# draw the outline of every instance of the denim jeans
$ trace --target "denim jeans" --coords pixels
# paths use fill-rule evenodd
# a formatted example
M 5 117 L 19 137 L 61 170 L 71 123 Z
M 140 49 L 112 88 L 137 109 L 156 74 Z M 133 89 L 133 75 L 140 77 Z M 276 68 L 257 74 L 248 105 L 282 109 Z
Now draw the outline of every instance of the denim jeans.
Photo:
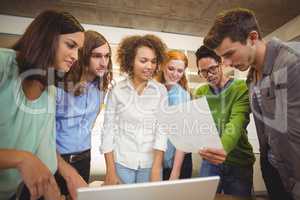
M 151 170 L 151 168 L 146 168 L 132 169 L 128 168 L 120 164 L 116 163 L 115 162 L 116 170 L 117 174 L 120 179 L 122 183 L 126 184 L 139 183 L 146 182 L 150 182 Z
M 164 168 L 171 168 L 173 167 L 173 163 L 176 150 L 175 146 L 169 141 L 171 140 L 168 140 L 167 143 L 167 148 L 164 155 Z
M 220 181 L 217 189 L 217 193 L 222 193 L 235 196 L 247 197 L 251 197 L 252 193 L 253 181 L 253 166 L 243 167 L 234 166 L 226 164 L 222 164 L 216 165 L 212 164 L 205 160 L 203 160 L 199 175 L 201 177 L 216 176 L 220 176 Z

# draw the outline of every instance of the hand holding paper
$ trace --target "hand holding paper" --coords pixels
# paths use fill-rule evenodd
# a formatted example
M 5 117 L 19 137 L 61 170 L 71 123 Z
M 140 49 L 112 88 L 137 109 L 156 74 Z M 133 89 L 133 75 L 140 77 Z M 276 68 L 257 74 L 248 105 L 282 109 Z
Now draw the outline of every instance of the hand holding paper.
M 166 107 L 168 108 L 161 109 L 157 116 L 158 120 L 159 128 L 167 134 L 171 142 L 176 148 L 185 152 L 191 152 L 198 153 L 200 149 L 207 148 L 212 148 L 224 150 L 221 143 L 220 138 L 213 119 L 206 99 L 205 97 L 198 99 L 174 106 Z
M 226 159 L 227 154 L 224 149 L 208 148 L 204 148 L 206 149 L 201 149 L 199 152 L 200 156 L 204 159 L 209 161 L 210 162 L 214 164 L 218 164 L 223 163 Z

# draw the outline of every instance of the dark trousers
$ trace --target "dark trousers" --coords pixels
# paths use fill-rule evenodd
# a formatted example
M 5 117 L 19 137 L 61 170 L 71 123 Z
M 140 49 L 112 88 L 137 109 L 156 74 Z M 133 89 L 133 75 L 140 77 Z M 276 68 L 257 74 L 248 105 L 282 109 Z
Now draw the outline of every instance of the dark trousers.
M 237 166 L 225 164 L 226 163 L 215 165 L 206 160 L 203 160 L 200 169 L 199 177 L 203 177 L 216 176 L 220 176 L 220 181 L 217 189 L 217 193 L 222 193 L 230 195 L 244 197 L 249 198 L 252 196 L 253 180 L 253 167 L 252 165 L 243 167 L 241 166 Z
M 180 175 L 179 179 L 191 178 L 192 174 L 193 167 L 192 160 L 192 155 L 191 153 L 187 153 L 184 158 L 181 169 Z M 164 168 L 163 171 L 163 180 L 169 180 L 170 175 L 172 170 L 171 168 Z
M 272 166 L 267 158 L 268 157 L 260 157 L 260 162 L 262 174 L 268 193 L 270 199 L 273 200 L 293 200 L 291 194 L 286 191 L 282 182 L 279 174 L 277 170 Z
M 65 154 L 61 155 L 62 158 L 74 168 L 76 169 L 79 174 L 87 183 L 89 182 L 90 170 L 90 162 L 91 158 L 90 154 L 90 150 L 88 150 L 88 154 L 81 159 L 77 161 L 72 161 L 71 156 L 71 154 Z M 63 195 L 69 195 L 69 190 L 68 192 L 67 184 L 65 180 L 58 171 L 55 174 L 55 178 L 58 185 Z
M 30 200 L 30 193 L 28 189 L 25 185 L 23 185 L 23 189 L 22 189 L 21 193 L 18 198 L 20 200 Z M 14 197 L 9 200 L 15 200 L 16 198 L 16 196 L 14 196 Z M 42 197 L 37 200 L 44 200 L 44 198 Z

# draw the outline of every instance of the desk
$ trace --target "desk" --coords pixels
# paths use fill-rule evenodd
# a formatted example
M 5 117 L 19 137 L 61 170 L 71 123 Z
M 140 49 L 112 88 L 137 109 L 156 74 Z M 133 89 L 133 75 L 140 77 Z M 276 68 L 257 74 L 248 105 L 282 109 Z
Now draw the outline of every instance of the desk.
M 234 196 L 226 195 L 216 194 L 215 199 L 213 200 L 252 200 L 252 198 L 235 197 Z

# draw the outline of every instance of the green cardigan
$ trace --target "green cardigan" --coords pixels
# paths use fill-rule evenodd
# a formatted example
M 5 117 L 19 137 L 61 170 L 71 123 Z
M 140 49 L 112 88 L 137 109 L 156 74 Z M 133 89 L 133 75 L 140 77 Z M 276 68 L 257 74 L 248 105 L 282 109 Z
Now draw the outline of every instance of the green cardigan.
M 211 112 L 217 128 L 219 132 L 224 149 L 228 153 L 225 163 L 238 166 L 246 166 L 253 165 L 255 159 L 252 147 L 248 140 L 246 128 L 249 122 L 249 115 L 250 111 L 248 90 L 247 86 L 245 82 L 241 80 L 233 80 L 228 87 L 224 89 L 220 94 L 214 94 L 210 89 L 209 85 L 205 85 L 196 89 L 194 94 L 197 99 L 202 96 L 206 96 Z

